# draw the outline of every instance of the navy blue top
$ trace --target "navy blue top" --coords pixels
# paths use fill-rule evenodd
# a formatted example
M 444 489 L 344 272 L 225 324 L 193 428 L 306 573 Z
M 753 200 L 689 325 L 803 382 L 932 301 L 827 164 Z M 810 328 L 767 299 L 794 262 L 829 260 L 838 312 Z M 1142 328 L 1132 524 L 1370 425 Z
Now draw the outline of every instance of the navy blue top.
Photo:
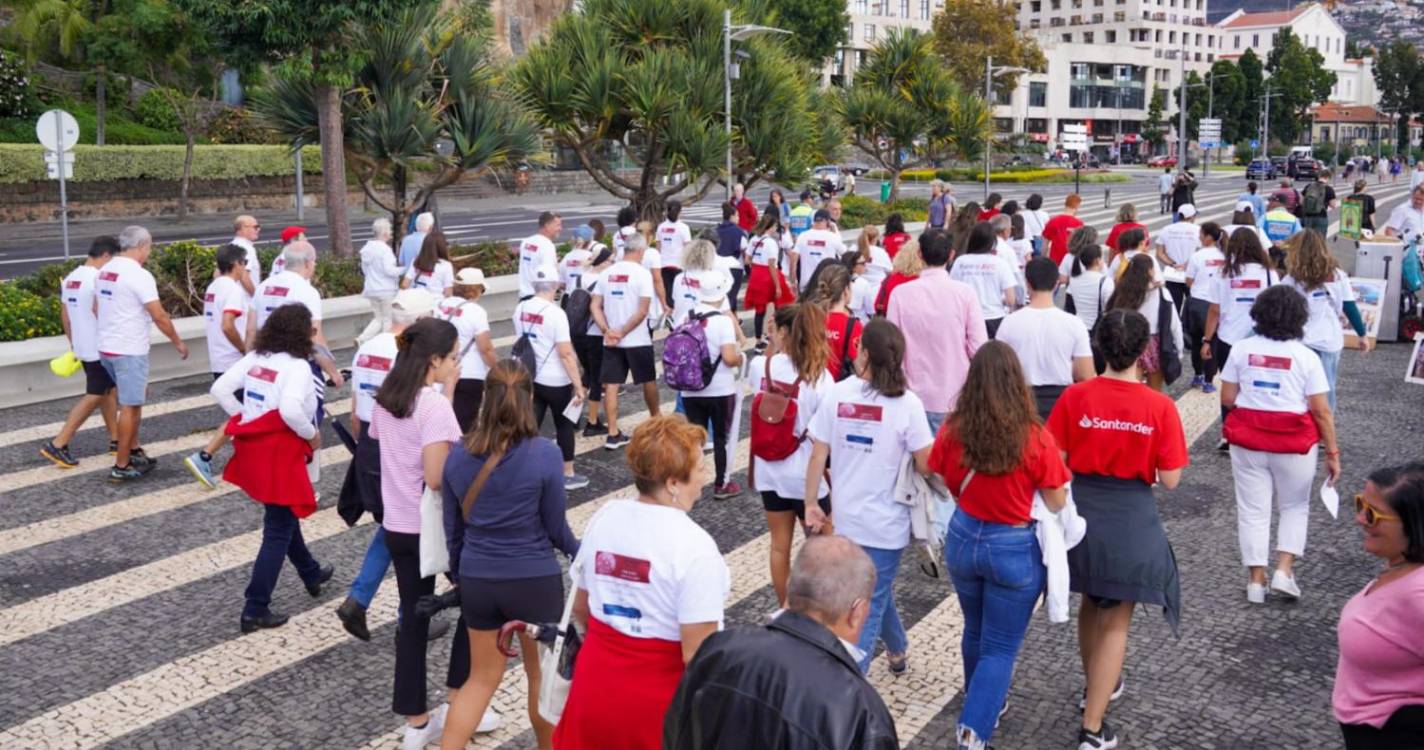
M 444 522 L 452 569 L 463 577 L 486 579 L 518 579 L 562 574 L 553 549 L 558 548 L 572 560 L 580 545 L 567 523 L 562 454 L 557 446 L 547 438 L 535 437 L 516 444 L 492 471 L 467 520 L 460 517 L 460 503 L 482 467 L 487 456 L 472 456 L 458 445 L 453 448 L 443 470 Z
M 722 221 L 717 225 L 716 230 L 718 238 L 718 244 L 716 252 L 719 256 L 739 258 L 739 266 L 742 255 L 742 249 L 741 244 L 746 235 L 737 223 L 730 221 Z

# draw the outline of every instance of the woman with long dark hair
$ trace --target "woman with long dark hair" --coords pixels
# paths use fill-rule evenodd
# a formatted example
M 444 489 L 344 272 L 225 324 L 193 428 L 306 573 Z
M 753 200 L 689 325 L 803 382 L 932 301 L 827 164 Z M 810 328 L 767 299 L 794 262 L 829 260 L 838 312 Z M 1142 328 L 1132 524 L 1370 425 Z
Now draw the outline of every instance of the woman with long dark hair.
M 1357 345 L 1363 353 L 1373 349 L 1373 341 L 1366 336 L 1366 327 L 1355 300 L 1354 291 L 1348 276 L 1333 258 L 1323 236 L 1312 229 L 1299 232 L 1288 241 L 1289 248 L 1286 264 L 1287 274 L 1281 283 L 1292 286 L 1306 298 L 1310 316 L 1305 325 L 1303 341 L 1321 360 L 1329 386 L 1328 400 L 1332 413 L 1336 408 L 1336 386 L 1339 362 L 1344 345 L 1344 336 L 1339 322 L 1342 316 L 1348 320 L 1356 335 Z
M 1068 552 L 1071 590 L 1083 595 L 1078 617 L 1078 636 L 1086 684 L 1079 738 L 1080 747 L 1116 747 L 1119 738 L 1104 718 L 1109 703 L 1124 691 L 1121 675 L 1132 614 L 1137 604 L 1162 606 L 1174 633 L 1179 629 L 1180 587 L 1176 561 L 1158 515 L 1153 485 L 1175 489 L 1188 459 L 1184 430 L 1174 401 L 1142 384 L 1136 368 L 1151 335 L 1147 320 L 1137 311 L 1117 309 L 1105 312 L 1097 325 L 1094 338 L 1108 368 L 1104 375 L 1068 387 L 1051 413 L 1047 426 L 1073 474 L 1073 499 L 1086 524 L 1086 537 Z
M 1033 193 L 1026 200 L 1024 206 L 1025 230 L 1027 236 L 1033 247 L 1033 254 L 1038 255 L 1044 254 L 1043 247 L 1043 231 L 1050 218 L 1046 212 L 1042 210 L 1043 198 L 1041 194 Z
M 1094 227 L 1084 225 L 1073 230 L 1068 239 L 1067 246 L 1067 252 L 1059 265 L 1059 271 L 1060 283 L 1066 284 L 1073 274 L 1074 260 L 1086 249 L 1090 247 L 1097 247 L 1101 251 L 1102 246 L 1099 242 L 1099 233 Z M 1109 254 L 1104 263 L 1110 264 L 1117 255 L 1110 247 Z
M 404 288 L 419 288 L 427 290 L 439 300 L 449 296 L 454 282 L 454 268 L 449 254 L 448 241 L 440 230 L 433 230 L 424 237 L 419 253 L 406 273 L 401 285 Z
M 426 646 L 429 618 L 416 612 L 417 600 L 434 592 L 434 578 L 420 576 L 420 505 L 423 489 L 441 490 L 443 469 L 453 443 L 462 437 L 449 396 L 435 391 L 434 384 L 446 382 L 459 371 L 458 332 L 450 322 L 429 318 L 418 321 L 397 336 L 399 355 L 377 393 L 369 434 L 380 442 L 381 488 L 384 514 L 382 523 L 398 586 L 400 615 L 397 636 L 392 711 L 406 718 L 406 747 L 422 747 L 442 734 L 446 705 L 428 711 L 426 684 Z
M 763 215 L 769 214 L 773 215 L 779 225 L 788 225 L 790 218 L 790 207 L 786 202 L 783 192 L 780 188 L 773 188 L 769 193 L 767 206 L 763 211 Z
M 603 332 L 590 312 L 587 329 L 571 331 L 572 342 L 582 373 L 581 381 L 587 394 L 588 418 L 582 434 L 585 438 L 608 435 L 608 429 L 605 420 L 607 409 L 602 407 L 603 387 L 600 380 L 604 350 Z M 614 263 L 614 251 L 607 246 L 599 245 L 596 254 L 592 256 L 575 282 L 578 288 L 587 292 L 590 296 L 602 293 L 602 273 Z
M 1116 289 L 1115 281 L 1107 274 L 1101 245 L 1091 244 L 1073 255 L 1072 272 L 1065 295 L 1065 310 L 1071 300 L 1073 311 L 1091 331 L 1099 316 L 1106 308 L 1106 303 Z
M 803 497 L 816 497 L 829 460 L 832 505 L 835 531 L 862 546 L 877 567 L 877 581 L 855 656 L 863 672 L 868 668 L 876 643 L 884 639 L 888 665 L 893 674 L 902 674 L 907 668 L 908 639 L 895 604 L 892 585 L 910 534 L 910 507 L 895 500 L 893 480 L 908 459 L 920 474 L 929 474 L 928 458 L 933 439 L 922 402 L 909 388 L 904 369 L 905 339 L 898 327 L 879 317 L 866 325 L 854 366 L 854 375 L 836 384 L 810 422 L 807 433 L 813 444 L 806 470 Z M 830 518 L 817 505 L 806 505 L 806 525 L 818 533 Z
M 748 370 L 752 394 L 774 390 L 794 399 L 797 406 L 795 435 L 804 435 L 811 418 L 829 394 L 834 382 L 826 366 L 832 353 L 825 334 L 825 313 L 819 305 L 801 304 L 778 308 L 769 329 L 771 344 L 766 356 L 753 360 Z M 808 441 L 801 440 L 793 453 L 779 460 L 772 461 L 753 456 L 751 474 L 753 489 L 760 493 L 769 531 L 770 576 L 780 606 L 785 606 L 795 521 L 805 519 L 805 478 L 812 447 Z M 824 514 L 830 515 L 829 487 L 821 483 L 815 498 Z
M 903 217 L 899 212 L 889 214 L 886 219 L 884 230 L 884 248 L 892 261 L 898 254 L 906 242 L 910 240 L 910 235 L 906 232 Z
M 213 383 L 210 392 L 230 418 L 224 430 L 232 437 L 233 451 L 222 478 L 244 490 L 254 501 L 264 505 L 262 543 L 255 558 L 240 623 L 242 633 L 284 625 L 289 618 L 268 608 L 285 558 L 291 560 L 310 595 L 319 597 L 322 584 L 331 578 L 334 568 L 318 564 L 304 543 L 299 521 L 316 511 L 316 499 L 306 467 L 321 441 L 315 422 L 316 396 L 308 358 L 312 355 L 311 313 L 303 304 L 279 306 L 257 333 L 252 349 Z M 240 402 L 236 393 L 245 394 Z
M 819 304 L 826 310 L 825 323 L 825 332 L 831 352 L 827 366 L 832 378 L 839 381 L 849 377 L 848 366 L 855 361 L 863 328 L 862 324 L 852 313 L 850 306 L 852 296 L 850 271 L 842 264 L 828 261 L 817 272 L 807 294 L 803 296 L 802 304 Z
M 1214 283 L 1204 291 L 1209 304 L 1200 352 L 1202 357 L 1214 359 L 1221 368 L 1229 358 L 1233 344 L 1251 335 L 1252 325 L 1250 310 L 1256 299 L 1263 291 L 1280 280 L 1280 276 L 1272 270 L 1272 261 L 1254 232 L 1237 231 L 1231 233 L 1225 248 L 1222 268 Z M 1217 450 L 1225 452 L 1230 444 L 1224 436 L 1218 444 Z M 1223 406 L 1220 413 L 1224 424 L 1227 408 Z
M 479 421 L 459 450 L 452 451 L 443 468 L 444 521 L 453 572 L 458 579 L 463 626 L 468 632 L 468 653 L 451 652 L 451 684 L 463 687 L 452 696 L 441 747 L 453 750 L 464 748 L 501 681 L 507 661 L 496 644 L 499 631 L 506 622 L 557 623 L 564 599 L 562 575 L 554 550 L 574 558 L 579 546 L 565 519 L 566 501 L 559 447 L 539 435 L 533 408 L 533 383 L 527 371 L 515 360 L 502 360 L 487 375 L 487 393 Z M 540 677 L 537 645 L 521 633 L 520 647 L 527 684 L 527 708 L 539 748 L 551 748 L 553 728 L 537 711 Z
M 1071 476 L 1051 435 L 1044 429 L 1017 356 L 1007 344 L 993 340 L 981 347 L 972 359 L 964 387 L 931 452 L 928 463 L 955 496 L 958 506 L 948 526 L 944 556 L 965 621 L 961 642 L 966 691 L 957 729 L 959 747 L 982 749 L 991 737 L 1011 683 L 1015 659 L 1047 576 L 1031 513 L 1036 492 L 1041 495 L 1047 508 L 1056 513 L 1066 502 L 1066 486 Z
M 989 337 L 993 338 L 1004 318 L 1013 308 L 1017 300 L 1018 279 L 1013 266 L 1001 256 L 996 254 L 997 238 L 993 226 L 987 222 L 980 222 L 971 231 L 961 254 L 954 259 L 950 272 L 951 278 L 969 285 L 976 293 Z
M 1171 336 L 1176 345 L 1174 351 L 1180 352 L 1182 348 L 1182 330 L 1174 308 L 1164 314 L 1161 305 L 1172 303 L 1156 280 L 1156 265 L 1149 255 L 1141 252 L 1130 260 L 1118 281 L 1115 289 L 1105 306 L 1105 310 L 1136 310 L 1148 320 L 1150 337 L 1146 348 L 1138 362 L 1138 371 L 1152 388 L 1159 391 L 1165 388 L 1164 363 L 1161 358 L 1163 349 L 1163 336 Z M 1171 330 L 1161 330 L 1160 325 L 1165 318 Z

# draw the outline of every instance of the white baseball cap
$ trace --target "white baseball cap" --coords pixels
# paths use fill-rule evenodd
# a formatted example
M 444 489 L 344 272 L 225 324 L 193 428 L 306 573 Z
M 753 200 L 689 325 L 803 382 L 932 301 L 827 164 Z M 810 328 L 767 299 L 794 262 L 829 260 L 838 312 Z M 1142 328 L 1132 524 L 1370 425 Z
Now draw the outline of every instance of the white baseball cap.
M 392 307 L 417 316 L 426 316 L 433 313 L 437 301 L 434 295 L 424 289 L 408 288 L 398 292 L 392 301 Z
M 1193 204 L 1187 203 L 1181 205 L 1178 209 L 1178 213 L 1184 218 L 1193 218 L 1197 213 L 1197 209 Z
M 1236 203 L 1233 210 L 1237 212 L 1248 211 L 1254 211 L 1255 209 L 1252 203 L 1243 200 Z
M 700 301 L 710 303 L 725 299 L 733 281 L 728 273 L 719 270 L 693 272 L 688 279 L 695 283 Z
M 485 286 L 485 276 L 482 269 L 469 267 L 460 270 L 455 276 L 455 284 L 460 285 L 470 286 L 477 285 L 483 287 Z

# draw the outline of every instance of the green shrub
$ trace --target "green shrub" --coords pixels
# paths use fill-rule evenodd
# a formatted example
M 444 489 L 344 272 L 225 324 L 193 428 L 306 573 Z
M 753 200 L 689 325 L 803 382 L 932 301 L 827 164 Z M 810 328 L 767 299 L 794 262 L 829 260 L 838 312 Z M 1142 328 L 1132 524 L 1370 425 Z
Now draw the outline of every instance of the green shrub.
M 859 228 L 870 224 L 881 225 L 890 214 L 899 212 L 906 222 L 924 221 L 927 217 L 928 198 L 904 198 L 891 204 L 883 204 L 864 196 L 852 195 L 841 197 L 842 215 L 839 225 L 842 229 L 850 229 Z
M 60 315 L 60 300 L 58 295 L 41 296 L 30 293 L 14 282 L 0 282 L 0 341 L 21 341 L 36 337 L 61 335 L 63 331 Z
M 361 293 L 364 283 L 364 279 L 359 259 L 354 257 L 346 258 L 327 255 L 319 258 L 313 282 L 324 298 L 330 298 L 354 295 Z
M 126 111 L 120 106 L 118 100 L 114 99 L 110 103 L 106 116 L 106 145 L 156 145 L 185 143 L 181 132 L 160 130 L 148 127 L 130 118 Z M 62 100 L 36 105 L 36 111 L 49 108 L 65 109 L 74 116 L 79 126 L 81 144 L 94 145 L 97 131 L 97 115 L 93 103 Z M 36 143 L 33 117 L 0 117 L 0 143 L 32 144 Z M 121 90 L 115 86 L 111 91 Z
M 208 140 L 215 144 L 281 144 L 282 140 L 279 134 L 267 127 L 247 109 L 239 108 L 229 108 L 221 111 L 208 122 L 205 134 Z
M 0 118 L 28 118 L 36 114 L 38 101 L 35 96 L 29 70 L 18 54 L 0 48 Z
M 180 180 L 185 149 L 181 146 L 113 146 L 97 147 L 80 145 L 75 148 L 74 182 L 86 182 L 131 179 Z M 252 177 L 289 175 L 293 170 L 293 158 L 286 146 L 250 145 L 196 146 L 192 172 L 193 179 L 238 179 Z M 0 183 L 14 183 L 46 180 L 42 145 L 0 144 Z M 312 173 L 320 172 L 319 147 L 311 146 L 304 153 L 304 171 Z
M 182 96 L 171 89 L 155 88 L 144 93 L 132 111 L 138 123 L 157 130 L 176 132 L 181 130 L 181 124 L 178 116 L 170 102 L 169 96 Z
M 66 262 L 47 264 L 38 268 L 29 274 L 14 280 L 15 285 L 28 293 L 43 297 L 48 296 L 58 296 L 61 282 L 72 270 L 83 262 L 82 260 L 72 260 Z
M 511 244 L 498 241 L 486 241 L 471 245 L 452 245 L 450 251 L 456 270 L 467 267 L 480 268 L 487 277 L 517 273 L 518 266 L 517 259 L 511 252 Z

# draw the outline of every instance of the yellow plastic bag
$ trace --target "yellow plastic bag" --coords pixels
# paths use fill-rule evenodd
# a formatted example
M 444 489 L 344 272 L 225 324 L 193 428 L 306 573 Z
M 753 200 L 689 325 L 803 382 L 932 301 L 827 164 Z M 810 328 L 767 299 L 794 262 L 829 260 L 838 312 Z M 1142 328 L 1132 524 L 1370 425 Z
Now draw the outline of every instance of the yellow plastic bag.
M 82 368 L 82 363 L 72 351 L 68 351 L 62 355 L 51 360 L 49 364 L 52 372 L 60 377 L 69 378 Z

